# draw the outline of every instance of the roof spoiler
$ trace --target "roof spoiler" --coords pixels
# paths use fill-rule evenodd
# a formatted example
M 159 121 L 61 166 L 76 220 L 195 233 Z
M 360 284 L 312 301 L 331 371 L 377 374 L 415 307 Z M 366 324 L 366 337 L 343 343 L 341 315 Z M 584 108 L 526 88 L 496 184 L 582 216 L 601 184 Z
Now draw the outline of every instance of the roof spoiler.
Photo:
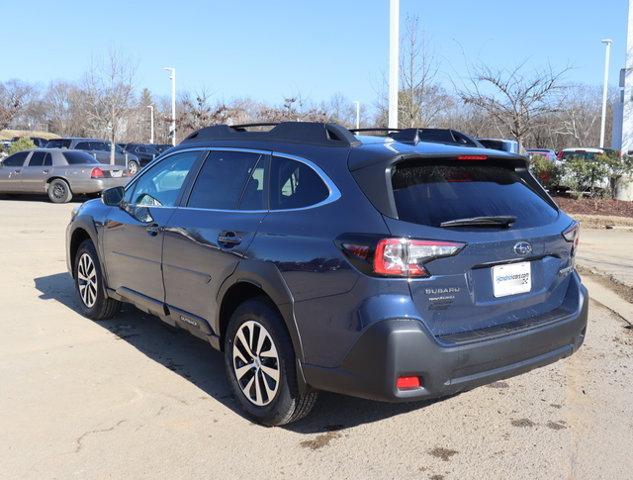
M 352 147 L 361 144 L 350 131 L 339 125 L 334 123 L 306 122 L 281 122 L 279 123 L 254 123 L 230 126 L 225 124 L 211 126 L 195 131 L 182 141 L 181 144 L 203 141 L 237 140 L 248 141 L 272 141 L 306 143 L 323 146 Z M 266 131 L 252 131 L 251 128 L 273 127 Z

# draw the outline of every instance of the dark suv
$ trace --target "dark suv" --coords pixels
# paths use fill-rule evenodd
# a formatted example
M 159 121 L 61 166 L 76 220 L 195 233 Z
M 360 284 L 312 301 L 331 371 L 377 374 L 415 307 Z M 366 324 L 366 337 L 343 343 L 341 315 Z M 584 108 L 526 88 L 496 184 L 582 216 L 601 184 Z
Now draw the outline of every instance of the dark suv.
M 125 301 L 201 338 L 224 352 L 227 376 L 237 399 L 249 415 L 265 425 L 279 425 L 297 420 L 309 412 L 320 389 L 383 401 L 412 401 L 449 395 L 548 364 L 573 353 L 583 343 L 587 319 L 587 292 L 574 268 L 579 226 L 561 211 L 530 174 L 524 157 L 472 147 L 420 142 L 417 130 L 394 132 L 391 137 L 358 137 L 336 124 L 282 123 L 265 132 L 221 125 L 199 130 L 143 170 L 124 188 L 107 189 L 102 198 L 85 203 L 74 214 L 67 231 L 67 257 L 84 315 L 96 320 L 111 318 Z

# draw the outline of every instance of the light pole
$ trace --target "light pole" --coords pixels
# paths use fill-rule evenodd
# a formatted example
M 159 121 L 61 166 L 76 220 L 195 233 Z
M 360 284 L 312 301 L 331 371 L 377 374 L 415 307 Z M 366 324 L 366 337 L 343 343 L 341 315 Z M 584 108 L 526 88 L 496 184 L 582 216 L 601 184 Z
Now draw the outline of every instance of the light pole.
M 150 144 L 154 144 L 154 109 L 153 105 L 148 105 L 147 107 L 150 111 Z
M 610 66 L 610 52 L 612 43 L 612 39 L 603 39 L 602 42 L 605 46 L 605 55 L 604 78 L 603 90 L 602 105 L 601 121 L 600 140 L 600 148 L 604 148 L 605 137 L 608 91 L 609 70 Z
M 356 129 L 359 129 L 360 127 L 360 103 L 359 101 L 355 101 L 356 109 Z
M 389 40 L 389 100 L 388 123 L 388 128 L 398 128 L 398 118 L 399 64 L 399 0 L 390 0 L 390 17 Z
M 171 121 L 172 145 L 175 146 L 176 144 L 176 72 L 175 68 L 171 67 L 167 67 L 163 68 L 170 73 L 171 85 L 171 100 L 172 106 Z

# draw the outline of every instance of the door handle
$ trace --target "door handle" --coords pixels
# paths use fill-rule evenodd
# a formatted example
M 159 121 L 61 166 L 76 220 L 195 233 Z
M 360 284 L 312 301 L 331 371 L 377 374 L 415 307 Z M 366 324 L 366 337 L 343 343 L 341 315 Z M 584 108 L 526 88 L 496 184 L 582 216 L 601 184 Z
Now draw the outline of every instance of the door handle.
M 153 224 L 146 227 L 146 229 L 147 233 L 152 236 L 157 236 L 158 234 L 162 229 L 158 224 Z
M 49 170 L 48 169 L 44 169 L 43 171 L 42 169 L 42 173 L 47 174 L 49 173 Z
M 222 231 L 218 236 L 218 243 L 227 246 L 234 246 L 240 244 L 243 239 L 237 235 L 236 232 L 230 231 Z

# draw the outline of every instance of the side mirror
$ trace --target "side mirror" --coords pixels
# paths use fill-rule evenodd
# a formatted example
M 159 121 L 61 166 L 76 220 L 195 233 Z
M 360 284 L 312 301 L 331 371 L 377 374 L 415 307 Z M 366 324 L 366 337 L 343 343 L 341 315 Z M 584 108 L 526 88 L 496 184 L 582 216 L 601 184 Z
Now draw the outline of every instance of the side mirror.
M 106 205 L 111 206 L 119 206 L 123 200 L 125 192 L 124 187 L 120 186 L 105 189 L 101 195 L 102 202 Z

